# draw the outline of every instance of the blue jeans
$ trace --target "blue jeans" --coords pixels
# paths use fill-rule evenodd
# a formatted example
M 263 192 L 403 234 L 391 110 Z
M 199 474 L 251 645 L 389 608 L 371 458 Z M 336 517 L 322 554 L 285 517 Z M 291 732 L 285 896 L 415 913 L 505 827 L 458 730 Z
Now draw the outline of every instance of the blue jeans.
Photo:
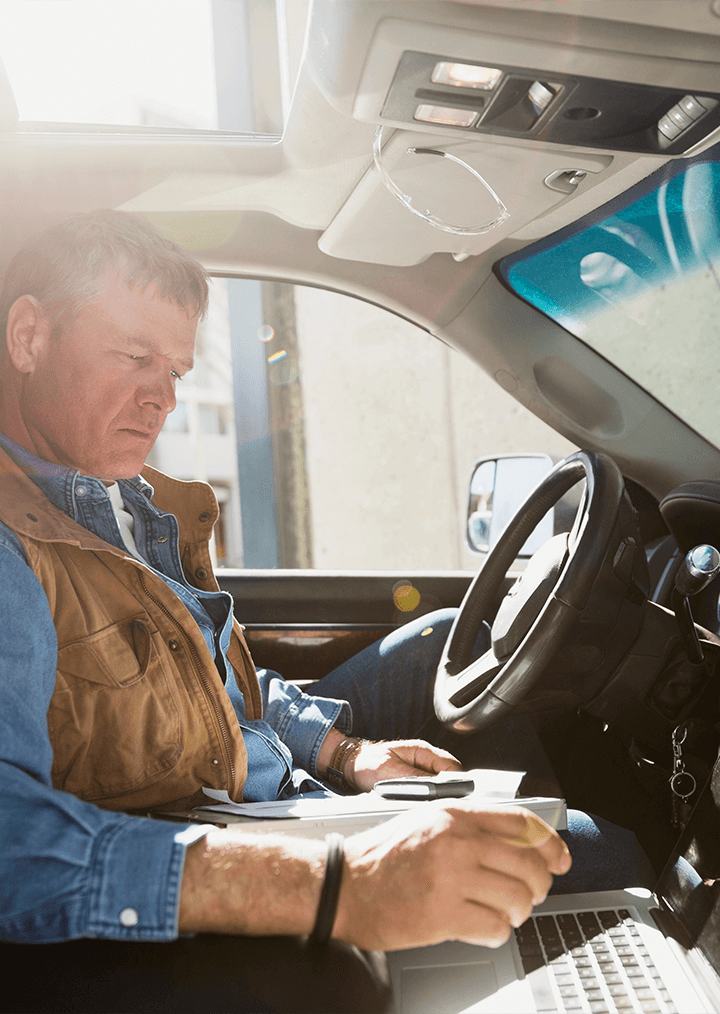
M 447 637 L 455 617 L 455 610 L 447 609 L 427 614 L 400 627 L 380 641 L 373 644 L 306 689 L 308 693 L 349 701 L 353 712 L 353 734 L 372 739 L 422 738 L 452 752 L 467 767 L 528 771 L 536 780 L 554 782 L 555 777 L 529 717 L 512 714 L 473 736 L 459 735 L 447 730 L 435 717 L 433 705 L 433 681 Z M 554 893 L 622 888 L 629 886 L 653 888 L 656 879 L 650 864 L 632 832 L 572 809 L 568 814 L 568 831 L 561 833 L 573 855 L 572 871 L 555 881 Z
M 468 767 L 529 771 L 536 776 L 554 781 L 552 770 L 538 740 L 531 720 L 525 715 L 508 716 L 480 734 L 470 736 L 457 734 L 445 728 L 435 716 L 433 704 L 434 678 L 446 640 L 456 614 L 455 609 L 444 609 L 423 616 L 402 626 L 358 654 L 306 689 L 306 693 L 347 700 L 353 711 L 353 734 L 364 738 L 392 740 L 406 738 L 422 738 L 453 753 Z

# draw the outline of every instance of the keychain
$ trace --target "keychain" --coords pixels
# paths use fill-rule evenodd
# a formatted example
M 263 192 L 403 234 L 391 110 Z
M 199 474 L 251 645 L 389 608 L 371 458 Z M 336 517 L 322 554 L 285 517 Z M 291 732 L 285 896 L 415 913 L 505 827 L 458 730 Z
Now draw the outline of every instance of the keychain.
M 686 741 L 688 734 L 692 727 L 692 723 L 684 722 L 675 728 L 672 735 L 673 761 L 673 772 L 669 780 L 669 784 L 672 792 L 672 826 L 680 831 L 684 830 L 691 808 L 688 801 L 695 791 L 697 783 L 695 778 L 685 767 L 682 754 L 682 744 Z

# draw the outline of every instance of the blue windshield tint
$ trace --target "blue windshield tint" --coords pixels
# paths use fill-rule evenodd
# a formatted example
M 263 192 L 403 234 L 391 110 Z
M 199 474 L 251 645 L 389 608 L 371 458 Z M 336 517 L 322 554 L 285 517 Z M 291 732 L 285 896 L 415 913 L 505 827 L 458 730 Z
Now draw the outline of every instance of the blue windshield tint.
M 713 442 L 720 442 L 717 401 L 720 378 L 720 164 L 700 160 L 621 207 L 586 226 L 507 258 L 500 266 L 503 277 L 520 296 L 605 356 Z

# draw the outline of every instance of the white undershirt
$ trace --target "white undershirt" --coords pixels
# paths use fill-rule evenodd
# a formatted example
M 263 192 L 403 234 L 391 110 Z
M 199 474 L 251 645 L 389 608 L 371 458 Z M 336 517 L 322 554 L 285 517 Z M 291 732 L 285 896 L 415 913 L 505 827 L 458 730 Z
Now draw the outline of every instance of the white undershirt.
M 134 519 L 132 515 L 126 508 L 122 499 L 118 483 L 115 482 L 107 487 L 114 513 L 119 526 L 121 537 L 128 551 L 137 559 L 145 562 L 136 545 L 134 537 Z

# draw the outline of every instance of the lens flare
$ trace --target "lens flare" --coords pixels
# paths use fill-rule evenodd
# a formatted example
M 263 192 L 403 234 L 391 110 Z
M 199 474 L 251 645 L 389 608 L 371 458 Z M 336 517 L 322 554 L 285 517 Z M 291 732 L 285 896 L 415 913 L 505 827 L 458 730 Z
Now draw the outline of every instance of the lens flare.
M 286 386 L 294 382 L 299 377 L 299 368 L 296 356 L 286 350 L 280 350 L 267 358 L 268 370 L 267 374 L 269 382 L 276 387 Z
M 420 593 L 410 582 L 399 582 L 393 589 L 393 600 L 397 609 L 402 612 L 410 612 L 416 609 L 422 599 Z

